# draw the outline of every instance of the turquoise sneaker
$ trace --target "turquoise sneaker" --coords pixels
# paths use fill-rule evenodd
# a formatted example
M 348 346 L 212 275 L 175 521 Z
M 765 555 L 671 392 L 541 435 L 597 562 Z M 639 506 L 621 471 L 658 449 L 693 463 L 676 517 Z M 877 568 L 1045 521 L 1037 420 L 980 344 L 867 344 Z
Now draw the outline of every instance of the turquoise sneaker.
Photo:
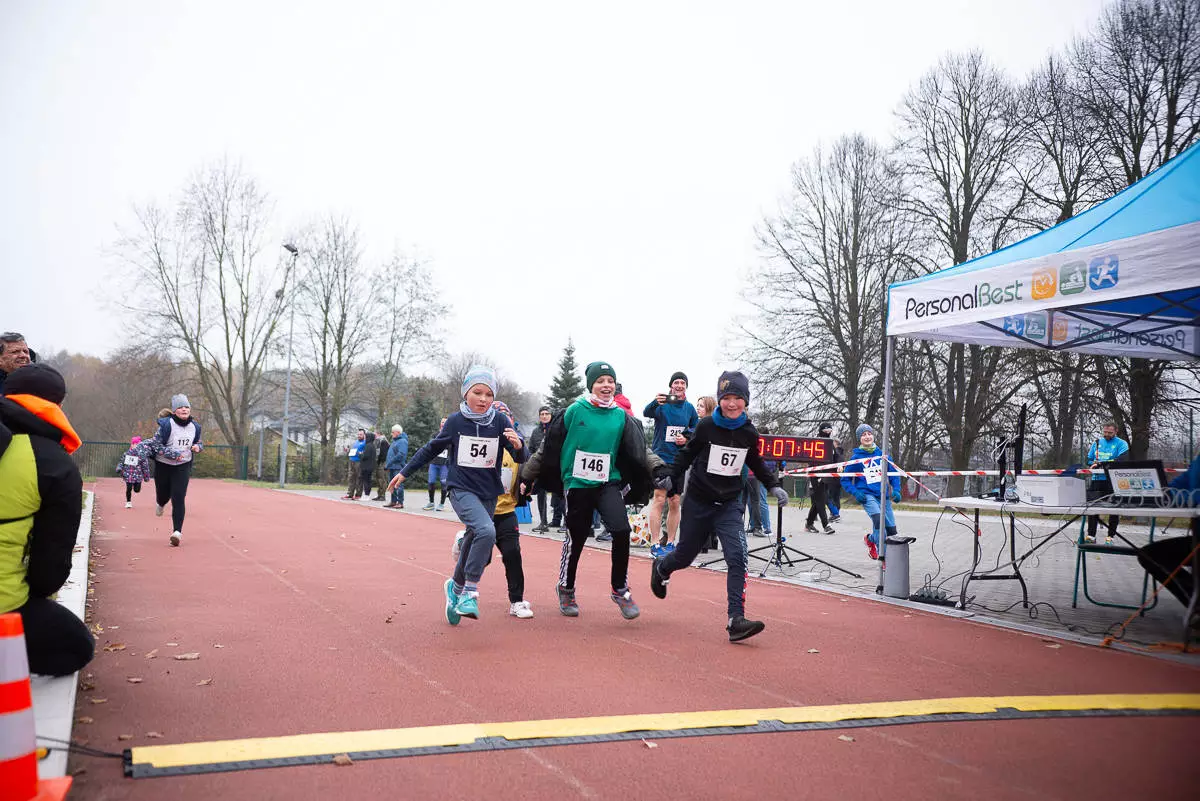
M 461 617 L 456 608 L 458 600 L 458 596 L 454 593 L 454 586 L 453 579 L 447 579 L 445 586 L 446 599 L 445 618 L 448 623 L 453 626 L 457 625 L 460 621 Z
M 464 593 L 461 595 L 457 596 L 457 602 L 454 609 L 455 613 L 459 616 L 474 619 L 479 619 L 479 613 L 477 596 L 472 594 Z

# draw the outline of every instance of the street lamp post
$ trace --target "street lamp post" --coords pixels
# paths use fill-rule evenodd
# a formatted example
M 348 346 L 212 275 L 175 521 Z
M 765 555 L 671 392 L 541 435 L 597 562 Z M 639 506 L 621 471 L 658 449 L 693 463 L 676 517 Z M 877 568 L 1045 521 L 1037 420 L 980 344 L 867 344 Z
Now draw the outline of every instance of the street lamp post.
M 294 292 L 290 302 L 290 314 L 288 344 L 287 367 L 282 425 L 282 436 L 280 454 L 279 485 L 282 489 L 286 485 L 287 469 L 287 452 L 289 436 L 289 416 L 290 394 L 292 374 L 292 351 L 294 324 L 295 300 Z M 282 246 L 291 254 L 292 260 L 291 270 L 293 279 L 293 286 L 295 286 L 295 271 L 299 250 L 293 243 L 286 243 Z

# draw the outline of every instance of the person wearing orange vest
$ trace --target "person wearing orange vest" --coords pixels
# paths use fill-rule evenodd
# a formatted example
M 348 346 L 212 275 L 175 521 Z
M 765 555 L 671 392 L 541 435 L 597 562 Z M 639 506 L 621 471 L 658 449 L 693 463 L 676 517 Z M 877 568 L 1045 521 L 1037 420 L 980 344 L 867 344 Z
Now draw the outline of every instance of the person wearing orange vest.
M 94 654 L 94 639 L 80 618 L 51 598 L 63 585 L 69 575 L 82 509 L 82 478 L 70 456 L 82 443 L 60 407 L 66 395 L 66 383 L 57 370 L 43 364 L 29 364 L 8 374 L 0 401 L 0 613 L 17 612 L 22 616 L 30 672 L 57 677 L 74 673 L 89 662 Z

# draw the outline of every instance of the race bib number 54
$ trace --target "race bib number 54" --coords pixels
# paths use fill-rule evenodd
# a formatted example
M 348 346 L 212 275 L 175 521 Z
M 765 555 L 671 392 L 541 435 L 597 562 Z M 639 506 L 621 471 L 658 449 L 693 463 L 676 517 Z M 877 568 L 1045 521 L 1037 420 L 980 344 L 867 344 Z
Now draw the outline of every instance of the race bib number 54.
M 572 473 L 573 477 L 584 480 L 600 482 L 608 482 L 610 469 L 610 454 L 604 453 L 593 453 L 581 451 L 577 451 L 574 459 Z
M 477 468 L 492 468 L 496 466 L 499 447 L 499 438 L 492 438 L 476 437 L 461 435 L 459 439 L 457 454 L 457 464 L 462 467 Z
M 710 446 L 707 472 L 717 475 L 726 476 L 739 476 L 744 465 L 748 448 L 730 448 L 714 444 Z

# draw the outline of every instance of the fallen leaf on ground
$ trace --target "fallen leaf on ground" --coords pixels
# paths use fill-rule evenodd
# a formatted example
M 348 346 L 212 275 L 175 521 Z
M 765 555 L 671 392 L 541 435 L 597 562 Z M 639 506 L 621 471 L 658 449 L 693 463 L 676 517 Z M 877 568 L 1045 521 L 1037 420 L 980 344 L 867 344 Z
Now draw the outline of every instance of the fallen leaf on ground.
M 172 657 L 178 661 L 194 661 L 200 658 L 199 652 L 188 652 L 190 653 L 177 654 Z
M 814 654 L 819 653 L 819 650 L 814 648 L 809 648 L 811 649 L 808 649 L 807 653 Z
M 213 647 L 219 649 L 224 648 L 225 646 L 221 644 L 214 644 Z
M 340 766 L 349 766 L 354 764 L 353 760 L 346 754 L 339 754 L 333 757 L 333 763 Z
M 642 741 L 644 745 L 648 748 L 652 749 L 658 747 L 657 743 L 643 739 Z
M 328 591 L 329 590 L 333 590 L 336 589 L 336 586 L 327 586 Z
M 120 626 L 118 625 L 113 625 L 109 627 L 112 630 L 116 630 L 120 628 Z
M 166 646 L 171 647 L 176 647 L 180 644 L 177 642 L 168 642 L 167 641 Z
M 1060 644 L 1054 643 L 1055 644 L 1050 644 L 1046 646 L 1047 648 L 1054 649 L 1059 649 L 1062 647 Z
M 116 738 L 120 741 L 127 741 L 133 739 L 133 734 L 119 734 Z
M 89 716 L 80 716 L 75 719 L 75 723 L 83 725 L 90 724 L 94 722 L 93 718 Z
M 123 643 L 114 643 L 105 646 L 103 650 L 110 652 L 121 651 L 125 650 L 127 646 Z
M 91 691 L 95 689 L 95 684 L 90 681 L 84 681 L 79 684 L 79 689 L 84 692 Z
M 390 615 L 385 619 L 385 623 L 391 623 L 393 619 L 393 617 L 394 616 Z
M 287 569 L 283 569 L 279 572 L 282 574 L 286 574 L 288 571 Z
M 92 704 L 97 705 L 107 703 L 108 699 L 106 698 L 90 698 L 89 701 Z
M 89 627 L 91 631 L 94 636 L 98 636 L 103 633 L 104 629 L 98 622 Z
M 855 742 L 855 738 L 851 736 L 847 735 L 839 735 L 838 738 L 840 741 L 849 742 Z
M 148 731 L 145 736 L 148 738 L 162 738 L 163 736 L 162 734 L 156 731 Z
M 156 658 L 159 649 L 153 649 L 144 655 L 146 659 L 152 659 Z
M 196 686 L 210 686 L 213 682 L 213 678 L 207 678 L 197 682 Z
M 127 677 L 127 682 L 131 684 L 138 684 L 143 682 L 143 677 Z
M 71 771 L 70 774 L 73 777 L 81 775 L 87 772 L 86 768 L 80 767 L 82 768 L 77 768 Z

